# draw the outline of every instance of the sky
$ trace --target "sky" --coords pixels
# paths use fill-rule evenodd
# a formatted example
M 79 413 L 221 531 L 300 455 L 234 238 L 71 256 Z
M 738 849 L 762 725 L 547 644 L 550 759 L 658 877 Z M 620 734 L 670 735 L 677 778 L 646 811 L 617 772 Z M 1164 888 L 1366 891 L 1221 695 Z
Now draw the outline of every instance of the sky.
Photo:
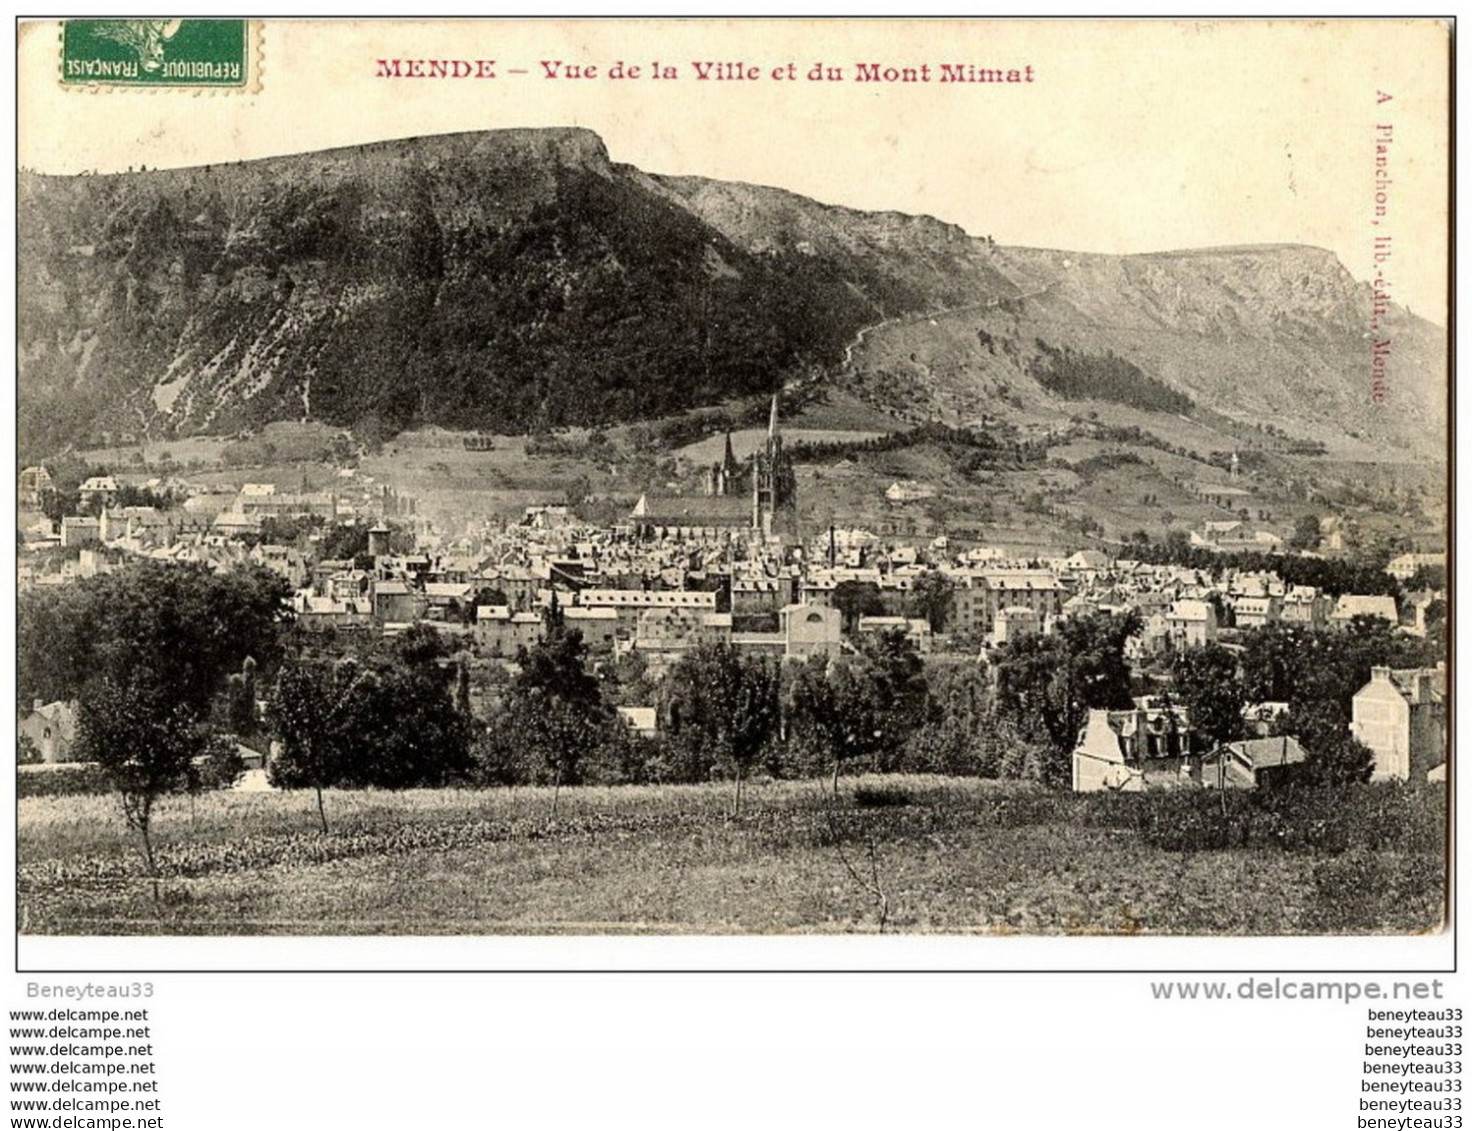
M 58 81 L 59 28 L 44 21 L 21 28 L 18 145 L 21 167 L 60 173 L 212 163 L 412 135 L 510 127 L 580 125 L 600 133 L 614 159 L 651 171 L 777 185 L 832 204 L 933 215 L 1001 243 L 1113 254 L 1254 243 L 1303 243 L 1332 249 L 1357 279 L 1373 278 L 1375 236 L 1391 236 L 1391 257 L 1378 264 L 1392 298 L 1445 325 L 1448 136 L 1447 32 L 1435 21 L 845 20 L 775 21 L 263 21 L 252 62 L 257 91 L 241 93 L 64 89 Z M 495 80 L 377 78 L 378 59 L 495 59 Z M 941 64 L 1032 72 L 1032 83 L 941 83 Z M 858 63 L 930 70 L 930 82 L 856 82 Z M 736 63 L 754 79 L 699 80 L 694 62 Z M 594 78 L 545 78 L 543 62 L 598 67 Z M 841 81 L 809 81 L 813 64 L 842 68 Z M 618 61 L 642 68 L 637 78 L 608 77 Z M 1384 212 L 1376 216 L 1376 176 L 1385 181 Z M 652 78 L 655 61 L 678 75 Z

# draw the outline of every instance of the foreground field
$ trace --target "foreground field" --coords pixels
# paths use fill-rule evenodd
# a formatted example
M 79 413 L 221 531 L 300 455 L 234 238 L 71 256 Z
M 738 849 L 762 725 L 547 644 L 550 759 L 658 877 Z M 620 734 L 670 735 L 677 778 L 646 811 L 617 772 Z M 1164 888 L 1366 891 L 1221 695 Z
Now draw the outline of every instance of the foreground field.
M 224 794 L 165 802 L 155 822 L 162 880 L 157 904 L 112 797 L 23 798 L 19 803 L 19 923 L 29 934 L 405 934 L 926 932 L 930 933 L 1161 934 L 1416 933 L 1440 927 L 1442 886 L 1441 793 L 1366 792 L 1295 821 L 1239 802 L 1215 829 L 1215 810 L 1191 801 L 1158 806 L 1156 798 L 1058 795 L 1020 786 L 955 779 L 890 778 L 846 782 L 836 805 L 817 783 L 773 782 L 751 787 L 741 816 L 731 818 L 729 785 L 562 789 L 553 821 L 549 789 L 327 793 L 328 835 L 318 832 L 311 793 Z

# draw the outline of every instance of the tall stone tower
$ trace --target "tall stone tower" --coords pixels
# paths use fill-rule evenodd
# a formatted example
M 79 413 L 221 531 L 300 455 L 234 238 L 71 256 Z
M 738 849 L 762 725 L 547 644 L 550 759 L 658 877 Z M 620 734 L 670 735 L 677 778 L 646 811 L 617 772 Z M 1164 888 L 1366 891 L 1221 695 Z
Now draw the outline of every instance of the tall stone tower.
M 788 458 L 784 455 L 779 416 L 778 396 L 774 394 L 770 411 L 768 432 L 764 450 L 755 457 L 752 476 L 753 488 L 753 530 L 759 532 L 763 538 L 770 538 L 776 528 L 784 524 L 779 521 L 779 514 L 791 511 L 795 505 L 795 481 Z
M 721 461 L 710 466 L 707 470 L 706 492 L 709 497 L 720 497 L 736 493 L 739 489 L 740 466 L 735 457 L 732 445 L 731 434 L 726 432 L 724 454 Z

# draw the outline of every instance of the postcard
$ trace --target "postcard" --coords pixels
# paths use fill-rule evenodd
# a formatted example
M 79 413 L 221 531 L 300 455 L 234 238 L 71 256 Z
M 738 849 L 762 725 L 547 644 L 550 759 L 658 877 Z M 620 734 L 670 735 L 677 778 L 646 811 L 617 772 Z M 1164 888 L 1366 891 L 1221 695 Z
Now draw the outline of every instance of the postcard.
M 1449 955 L 1450 28 L 1435 20 L 183 20 L 34 21 L 20 25 L 17 220 L 17 925 L 20 966 L 335 966 L 343 935 L 393 938 L 386 967 L 582 966 L 583 943 L 632 966 L 818 964 L 1094 967 L 1286 954 L 1313 968 L 1372 953 L 1410 967 Z

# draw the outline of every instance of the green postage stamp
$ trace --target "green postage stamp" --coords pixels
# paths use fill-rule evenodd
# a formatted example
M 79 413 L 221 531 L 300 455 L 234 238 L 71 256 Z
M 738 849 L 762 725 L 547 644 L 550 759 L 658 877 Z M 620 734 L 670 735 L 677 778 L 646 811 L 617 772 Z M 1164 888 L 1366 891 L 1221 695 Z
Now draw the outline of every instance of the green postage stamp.
M 66 85 L 90 86 L 95 85 L 150 87 L 245 88 L 254 79 L 250 72 L 250 28 L 244 19 L 137 19 L 133 20 L 68 20 L 63 23 L 61 51 L 61 82 Z

